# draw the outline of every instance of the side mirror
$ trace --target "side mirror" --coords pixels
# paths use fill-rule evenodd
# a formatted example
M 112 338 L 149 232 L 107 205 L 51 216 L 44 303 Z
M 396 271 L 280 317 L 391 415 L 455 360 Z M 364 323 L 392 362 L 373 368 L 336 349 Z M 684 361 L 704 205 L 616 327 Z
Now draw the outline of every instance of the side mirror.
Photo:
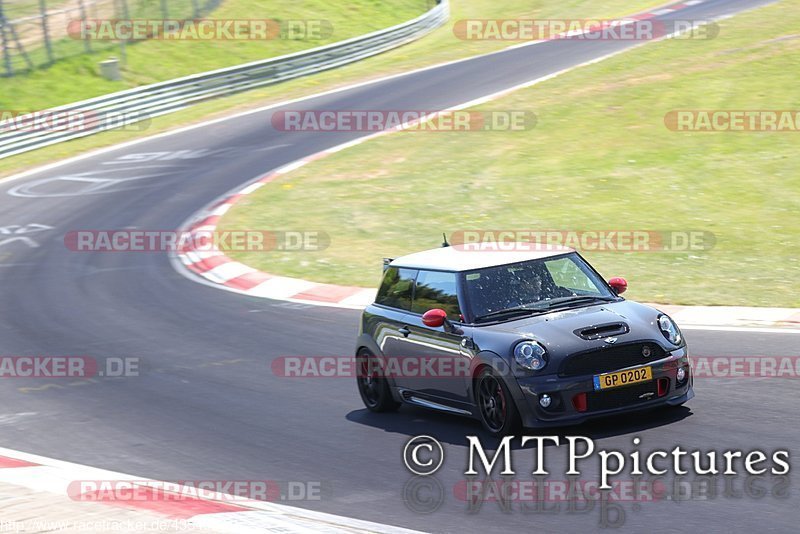
M 445 311 L 441 309 L 435 308 L 430 310 L 429 310 L 423 314 L 422 319 L 423 324 L 429 327 L 433 327 L 434 328 L 442 326 L 445 322 L 447 315 Z
M 621 277 L 612 277 L 608 282 L 609 286 L 615 291 L 617 295 L 624 293 L 627 289 L 628 285 L 626 280 Z

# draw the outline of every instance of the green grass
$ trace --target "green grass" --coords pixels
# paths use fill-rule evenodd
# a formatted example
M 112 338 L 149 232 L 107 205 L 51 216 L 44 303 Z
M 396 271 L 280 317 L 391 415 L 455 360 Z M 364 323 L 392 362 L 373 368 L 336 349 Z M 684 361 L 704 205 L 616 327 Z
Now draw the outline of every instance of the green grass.
M 237 19 L 258 18 L 280 20 L 313 19 L 330 21 L 334 33 L 326 39 L 275 39 L 267 41 L 170 41 L 152 40 L 126 45 L 126 61 L 122 71 L 123 79 L 118 82 L 107 81 L 100 76 L 98 62 L 120 54 L 119 47 L 100 42 L 94 46 L 102 50 L 89 54 L 82 54 L 57 61 L 52 66 L 3 80 L 0 84 L 0 109 L 43 109 L 141 85 L 223 67 L 276 56 L 326 44 L 390 26 L 418 16 L 428 8 L 428 0 L 305 0 L 301 2 L 287 2 L 283 0 L 227 0 L 205 17 L 216 19 Z M 53 43 L 57 55 L 72 55 L 82 51 L 82 42 L 65 38 Z M 131 18 L 142 18 L 134 8 L 137 4 L 131 3 Z M 44 51 L 32 51 L 35 63 Z M 160 11 L 147 10 L 151 18 L 159 16 Z
M 374 286 L 379 275 L 381 258 L 437 246 L 441 233 L 467 229 L 516 229 L 708 231 L 717 237 L 713 250 L 687 253 L 586 253 L 587 258 L 606 276 L 625 275 L 630 282 L 629 298 L 677 304 L 800 306 L 800 232 L 797 225 L 800 208 L 800 133 L 679 133 L 666 129 L 663 115 L 673 109 L 797 109 L 800 102 L 797 74 L 800 70 L 800 0 L 790 0 L 722 21 L 719 38 L 703 41 L 674 40 L 651 44 L 480 106 L 482 110 L 533 110 L 540 118 L 535 130 L 519 132 L 422 133 L 406 132 L 384 136 L 307 165 L 249 196 L 224 218 L 223 228 L 325 229 L 332 245 L 322 252 L 235 254 L 236 259 L 270 272 L 333 283 Z
M 3 0 L 3 9 L 6 20 L 14 20 L 18 18 L 41 14 L 40 0 Z M 58 9 L 68 2 L 68 0 L 51 0 L 47 2 L 47 10 Z
M 422 39 L 392 51 L 334 70 L 212 101 L 167 116 L 155 118 L 146 132 L 109 132 L 0 160 L 0 177 L 10 175 L 30 167 L 47 163 L 89 150 L 135 139 L 181 126 L 280 101 L 304 96 L 356 82 L 501 49 L 510 43 L 491 41 L 466 41 L 453 38 L 452 24 L 461 19 L 538 16 L 543 17 L 617 17 L 663 4 L 661 0 L 610 0 L 600 4 L 586 0 L 563 2 L 551 0 L 451 0 L 451 22 Z M 59 102 L 76 100 L 77 94 L 67 98 L 62 96 L 63 91 L 81 90 L 68 84 L 62 87 L 59 77 L 48 71 L 42 71 L 31 78 L 29 85 L 33 100 L 44 98 L 56 98 Z M 98 79 L 95 66 L 96 60 L 82 59 L 85 63 L 83 71 L 88 86 L 101 92 L 117 90 L 115 84 Z M 36 105 L 16 102 L 9 109 L 37 109 Z M 0 85 L 0 103 L 8 90 L 3 87 L 14 80 L 4 80 Z

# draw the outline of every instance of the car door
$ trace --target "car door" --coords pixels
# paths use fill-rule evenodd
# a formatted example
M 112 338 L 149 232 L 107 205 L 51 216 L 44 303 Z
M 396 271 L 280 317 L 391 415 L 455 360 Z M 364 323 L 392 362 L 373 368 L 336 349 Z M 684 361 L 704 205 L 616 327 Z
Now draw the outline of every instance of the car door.
M 377 292 L 375 304 L 379 306 L 379 313 L 370 314 L 366 319 L 366 328 L 376 342 L 385 358 L 385 370 L 395 387 L 411 388 L 411 385 L 406 383 L 405 377 L 396 372 L 397 367 L 394 363 L 402 358 L 406 349 L 406 339 L 410 332 L 407 326 L 409 320 L 408 316 L 411 308 L 414 285 L 418 270 L 394 267 L 390 267 L 385 270 L 383 281 Z
M 439 399 L 451 406 L 469 403 L 467 396 L 472 353 L 461 328 L 462 319 L 459 302 L 457 284 L 457 274 L 450 272 L 420 270 L 417 275 L 411 309 L 406 320 L 409 334 L 405 340 L 405 356 L 418 360 L 413 367 L 420 370 L 417 376 L 410 377 L 409 382 L 414 390 L 428 396 L 433 400 Z M 447 314 L 448 321 L 444 326 L 434 327 L 425 326 L 421 316 L 427 311 L 435 308 L 443 309 Z

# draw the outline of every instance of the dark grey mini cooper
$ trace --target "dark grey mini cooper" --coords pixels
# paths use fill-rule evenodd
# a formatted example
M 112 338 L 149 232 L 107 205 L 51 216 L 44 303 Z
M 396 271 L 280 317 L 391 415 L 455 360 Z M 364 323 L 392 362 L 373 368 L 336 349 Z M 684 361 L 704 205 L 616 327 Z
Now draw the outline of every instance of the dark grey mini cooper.
M 691 369 L 683 336 L 671 318 L 655 309 L 620 297 L 628 285 L 623 278 L 613 278 L 607 283 L 574 249 L 540 246 L 534 247 L 482 247 L 479 252 L 453 246 L 415 253 L 388 262 L 375 300 L 363 313 L 357 345 L 358 389 L 367 409 L 377 412 L 397 409 L 401 402 L 480 419 L 492 436 L 507 435 L 523 427 L 574 424 L 593 417 L 624 413 L 664 405 L 679 406 L 693 397 Z

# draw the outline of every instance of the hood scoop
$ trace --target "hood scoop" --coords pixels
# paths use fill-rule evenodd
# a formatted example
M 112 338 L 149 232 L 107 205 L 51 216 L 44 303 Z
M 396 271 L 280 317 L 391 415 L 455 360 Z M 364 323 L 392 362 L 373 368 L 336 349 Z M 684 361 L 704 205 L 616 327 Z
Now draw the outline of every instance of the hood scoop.
M 605 338 L 611 336 L 617 336 L 627 334 L 630 330 L 628 324 L 621 322 L 615 322 L 613 323 L 608 323 L 575 330 L 574 334 L 586 340 L 593 340 Z

